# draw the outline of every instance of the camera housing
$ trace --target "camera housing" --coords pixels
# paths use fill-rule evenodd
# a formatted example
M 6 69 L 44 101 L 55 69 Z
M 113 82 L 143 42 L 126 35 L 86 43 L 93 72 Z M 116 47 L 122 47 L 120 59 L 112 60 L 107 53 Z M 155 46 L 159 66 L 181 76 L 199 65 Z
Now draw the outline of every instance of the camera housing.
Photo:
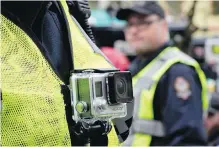
M 121 117 L 125 117 L 127 113 L 127 109 L 126 104 L 133 101 L 133 96 L 132 81 L 130 72 L 116 72 L 96 73 L 92 70 L 86 70 L 79 73 L 72 73 L 70 80 L 70 86 L 69 86 L 71 93 L 71 104 L 73 108 L 74 113 L 73 118 L 76 122 L 82 119 L 94 119 L 107 120 Z

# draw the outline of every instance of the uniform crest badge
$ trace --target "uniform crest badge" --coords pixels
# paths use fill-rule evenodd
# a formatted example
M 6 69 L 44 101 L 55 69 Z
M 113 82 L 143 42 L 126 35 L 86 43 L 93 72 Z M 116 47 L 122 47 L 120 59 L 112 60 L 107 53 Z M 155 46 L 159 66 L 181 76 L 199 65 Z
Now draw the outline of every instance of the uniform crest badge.
M 184 100 L 188 99 L 191 94 L 191 89 L 190 84 L 184 77 L 180 76 L 181 77 L 178 77 L 175 79 L 174 86 L 176 92 L 176 96 L 179 98 L 183 99 Z

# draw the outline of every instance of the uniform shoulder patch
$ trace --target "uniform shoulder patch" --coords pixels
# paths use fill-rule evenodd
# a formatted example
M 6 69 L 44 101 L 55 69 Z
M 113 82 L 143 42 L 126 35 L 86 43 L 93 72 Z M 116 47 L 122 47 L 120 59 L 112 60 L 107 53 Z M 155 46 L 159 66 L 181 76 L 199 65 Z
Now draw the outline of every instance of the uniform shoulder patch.
M 190 95 L 191 97 L 191 89 L 190 84 L 183 76 L 180 76 L 176 77 L 176 78 L 174 82 L 174 88 L 176 92 L 176 95 L 177 97 L 182 99 L 185 100 L 189 98 Z

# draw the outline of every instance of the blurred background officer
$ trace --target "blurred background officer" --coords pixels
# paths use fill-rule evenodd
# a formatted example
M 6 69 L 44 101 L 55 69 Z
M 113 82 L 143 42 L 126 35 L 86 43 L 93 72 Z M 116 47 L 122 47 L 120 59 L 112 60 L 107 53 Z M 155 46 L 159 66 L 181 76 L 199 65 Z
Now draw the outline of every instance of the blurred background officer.
M 175 47 L 172 47 L 169 38 L 168 27 L 163 9 L 155 2 L 148 1 L 146 2 L 140 2 L 132 7 L 132 8 L 120 9 L 117 14 L 117 18 L 124 20 L 127 20 L 127 25 L 124 31 L 126 39 L 132 48 L 137 52 L 138 56 L 132 63 L 129 69 L 133 76 L 134 93 L 135 99 L 134 115 L 131 132 L 123 145 L 139 145 L 143 146 L 156 145 L 207 145 L 207 136 L 203 124 L 203 109 L 207 109 L 206 88 L 206 80 L 204 74 L 195 60 L 183 53 Z
M 209 105 L 208 114 L 205 120 L 205 125 L 207 130 L 208 136 L 209 145 L 211 146 L 215 146 L 215 145 L 219 146 L 219 93 L 214 93 L 212 96 L 211 100 Z
M 104 146 L 111 145 L 118 145 L 118 139 L 114 129 L 107 135 L 110 127 L 104 123 L 100 121 L 92 126 L 87 126 L 94 129 L 81 135 L 81 126 L 77 127 L 76 123 L 72 118 L 72 112 L 70 92 L 68 87 L 70 74 L 74 69 L 101 68 L 106 68 L 110 69 L 114 67 L 103 57 L 101 52 L 94 51 L 95 45 L 73 18 L 72 16 L 79 16 L 82 20 L 83 10 L 90 12 L 88 7 L 84 1 L 82 10 L 78 10 L 77 1 L 70 4 L 65 1 L 1 1 L 1 54 L 1 77 L 0 82 L 2 98 L 1 125 L 1 132 L 0 145 L 5 146 L 71 146 L 73 145 L 82 146 L 88 143 L 88 138 L 91 137 L 91 145 L 100 145 Z M 69 7 L 73 7 L 74 13 L 70 14 Z
M 203 45 L 203 47 L 201 46 L 194 46 L 192 49 L 192 56 L 200 65 L 205 74 L 207 79 L 209 79 L 216 80 L 217 78 L 217 74 L 213 69 L 214 64 L 213 62 L 211 63 L 207 63 L 205 57 L 205 50 Z

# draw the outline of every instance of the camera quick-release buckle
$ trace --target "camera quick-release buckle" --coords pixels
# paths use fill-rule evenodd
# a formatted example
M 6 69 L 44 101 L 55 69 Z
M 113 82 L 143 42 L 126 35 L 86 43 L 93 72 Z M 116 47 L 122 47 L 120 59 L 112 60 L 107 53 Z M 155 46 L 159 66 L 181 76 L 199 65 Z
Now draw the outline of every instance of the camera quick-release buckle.
M 75 132 L 76 134 L 81 136 L 85 136 L 89 138 L 93 136 L 100 135 L 106 135 L 111 131 L 112 127 L 110 123 L 111 122 L 100 120 L 97 120 L 93 121 L 78 121 L 75 126 Z
M 88 143 L 92 142 L 93 138 L 96 138 L 107 135 L 111 130 L 112 128 L 112 124 L 111 126 L 110 122 L 101 120 L 97 120 L 93 121 L 78 121 L 74 127 L 74 129 L 73 129 L 76 135 L 81 137 L 82 138 L 87 138 Z

